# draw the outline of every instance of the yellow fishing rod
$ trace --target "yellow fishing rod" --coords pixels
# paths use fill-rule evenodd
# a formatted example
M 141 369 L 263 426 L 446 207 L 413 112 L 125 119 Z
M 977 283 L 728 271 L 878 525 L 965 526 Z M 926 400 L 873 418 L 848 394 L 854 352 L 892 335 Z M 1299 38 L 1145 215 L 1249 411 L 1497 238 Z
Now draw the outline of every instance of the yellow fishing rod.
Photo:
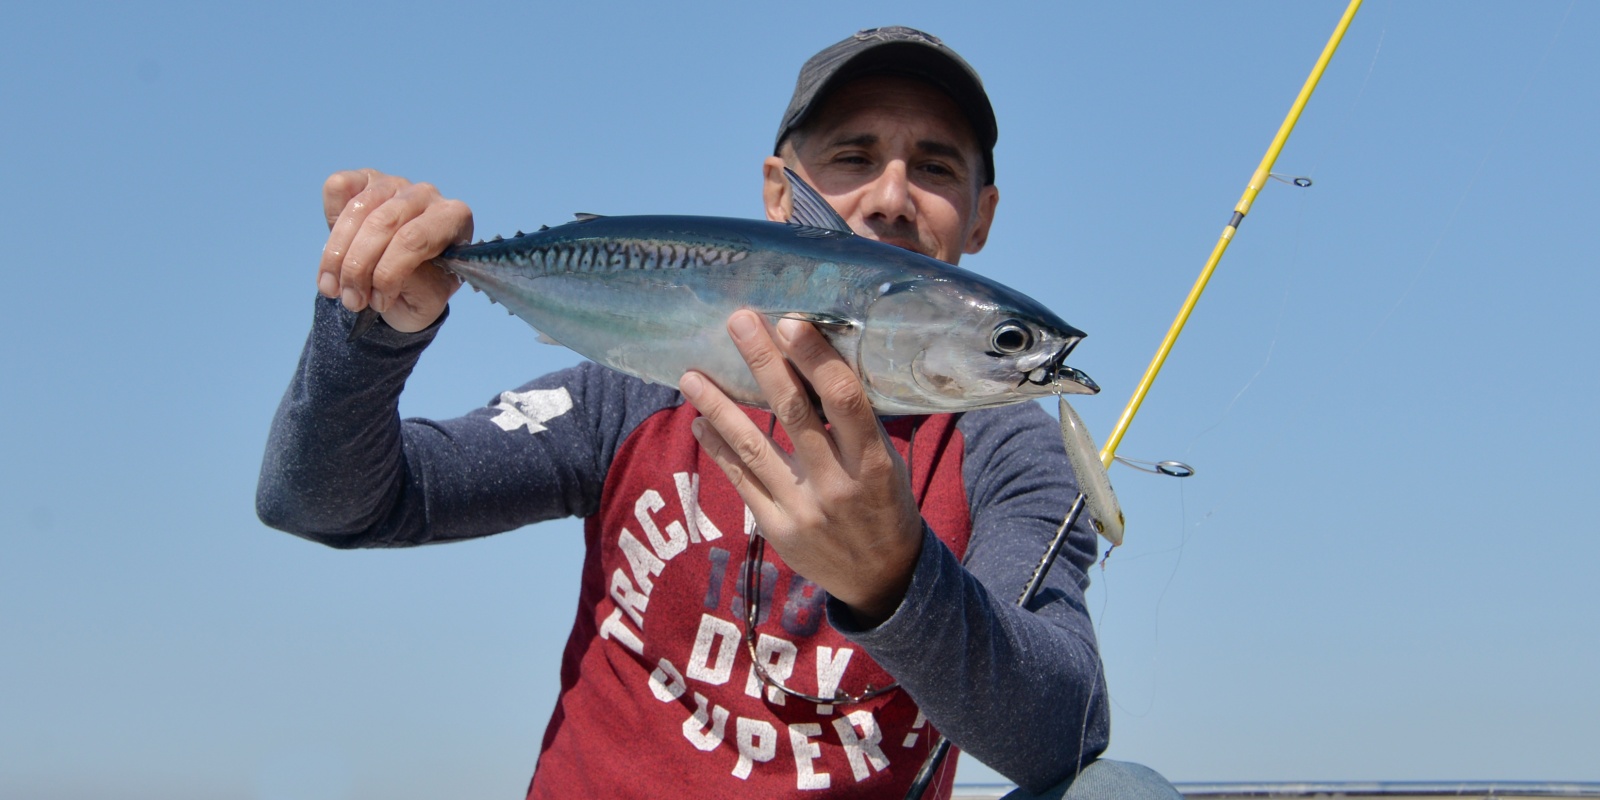
M 1254 201 L 1271 174 L 1271 170 L 1363 0 L 1351 0 L 1340 20 L 1253 175 L 1205 265 L 1180 309 L 1112 432 L 1099 453 L 1101 462 L 1106 469 L 1112 465 L 1118 447 L 1217 266 Z
M 1361 4 L 1362 0 L 1351 0 L 1245 190 L 1221 236 L 1118 422 L 1099 455 L 1102 467 L 1109 468 L 1115 457 L 1116 450 L 1205 288 L 1243 219 L 1271 174 L 1271 169 Z M 1066 542 L 1068 531 L 1086 506 L 1087 496 L 1080 492 L 1018 601 L 1018 605 L 1025 607 L 1031 603 L 1055 559 Z M 941 766 L 949 749 L 949 741 L 941 736 L 916 775 L 905 797 L 909 800 L 921 798 Z M 1071 412 L 1063 399 L 1062 412 L 1064 417 Z

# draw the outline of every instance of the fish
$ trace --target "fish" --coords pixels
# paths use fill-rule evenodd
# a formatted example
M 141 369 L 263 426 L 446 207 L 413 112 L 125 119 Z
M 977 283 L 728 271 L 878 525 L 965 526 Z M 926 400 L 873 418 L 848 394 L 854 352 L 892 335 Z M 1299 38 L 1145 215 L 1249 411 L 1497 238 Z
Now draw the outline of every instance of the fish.
M 724 329 L 728 317 L 739 309 L 754 309 L 774 324 L 785 317 L 812 323 L 857 373 L 878 415 L 945 413 L 1000 406 L 1054 394 L 1095 394 L 1100 388 L 1086 374 L 1064 362 L 1085 335 L 1032 298 L 983 276 L 917 253 L 857 235 L 816 191 L 790 170 L 795 209 L 788 222 L 695 216 L 606 216 L 582 213 L 566 224 L 451 248 L 432 261 L 530 324 L 545 340 L 565 346 L 600 364 L 650 382 L 673 386 L 687 370 L 701 371 L 736 402 L 765 408 L 762 392 Z M 352 339 L 376 319 L 370 309 L 357 320 Z

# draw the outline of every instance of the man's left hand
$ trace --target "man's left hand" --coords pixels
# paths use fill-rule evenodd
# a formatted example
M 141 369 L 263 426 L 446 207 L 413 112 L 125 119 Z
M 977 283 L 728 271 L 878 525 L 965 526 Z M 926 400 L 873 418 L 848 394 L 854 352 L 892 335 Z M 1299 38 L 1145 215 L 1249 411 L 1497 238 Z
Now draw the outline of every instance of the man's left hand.
M 768 541 L 790 567 L 851 608 L 858 624 L 872 628 L 890 617 L 903 599 L 921 548 L 923 524 L 911 491 L 907 469 L 880 423 L 855 372 L 812 325 L 790 319 L 780 321 L 774 338 L 760 315 L 748 310 L 733 314 L 727 328 L 778 420 L 794 443 L 794 453 L 786 453 L 710 380 L 696 371 L 684 374 L 679 388 L 703 416 L 692 425 L 698 442 L 730 478 Z M 814 389 L 829 423 L 820 419 L 806 390 L 807 382 Z

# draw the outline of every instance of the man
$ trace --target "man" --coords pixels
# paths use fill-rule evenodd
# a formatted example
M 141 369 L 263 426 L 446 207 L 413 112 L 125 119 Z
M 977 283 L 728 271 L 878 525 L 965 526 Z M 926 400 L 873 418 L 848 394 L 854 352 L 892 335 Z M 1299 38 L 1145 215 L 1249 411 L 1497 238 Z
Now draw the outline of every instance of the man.
M 336 547 L 399 546 L 483 536 L 566 514 L 587 518 L 579 615 L 564 655 L 560 698 L 545 736 L 529 797 L 716 796 L 901 797 L 939 732 L 1031 791 L 1078 797 L 1176 797 L 1168 785 L 1144 768 L 1097 761 L 1109 733 L 1104 681 L 1082 594 L 1096 544 L 1083 524 L 1031 610 L 1012 606 L 1076 490 L 1050 418 L 1033 403 L 956 415 L 877 419 L 850 367 L 810 325 L 739 311 L 727 327 L 775 413 L 737 407 L 705 375 L 686 373 L 675 392 L 587 364 L 533 382 L 458 420 L 401 422 L 394 408 L 405 377 L 442 322 L 456 282 L 428 260 L 473 233 L 470 209 L 426 185 L 365 170 L 335 174 L 323 188 L 331 232 L 317 276 L 322 299 L 298 373 L 276 417 L 257 499 L 263 521 Z M 909 28 L 864 30 L 807 61 L 763 175 L 767 218 L 786 221 L 794 199 L 785 166 L 816 188 L 857 233 L 953 263 L 984 246 L 998 201 L 992 151 L 998 128 L 977 73 L 939 40 Z M 357 341 L 346 341 L 354 312 L 371 306 L 385 322 Z M 954 759 L 936 781 L 936 796 L 948 796 Z

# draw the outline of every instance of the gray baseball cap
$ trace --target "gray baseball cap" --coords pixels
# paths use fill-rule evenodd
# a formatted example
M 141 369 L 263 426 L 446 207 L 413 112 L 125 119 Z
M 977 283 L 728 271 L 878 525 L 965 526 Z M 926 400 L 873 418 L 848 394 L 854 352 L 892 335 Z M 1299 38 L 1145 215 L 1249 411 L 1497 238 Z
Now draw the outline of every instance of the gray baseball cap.
M 976 71 L 953 50 L 936 37 L 904 25 L 865 29 L 819 52 L 805 63 L 800 72 L 793 97 L 784 115 L 775 143 L 775 151 L 793 130 L 801 126 L 829 92 L 848 81 L 870 75 L 895 75 L 923 80 L 945 92 L 965 114 L 978 140 L 987 172 L 985 184 L 994 183 L 993 149 L 998 137 L 997 124 L 992 106 Z

